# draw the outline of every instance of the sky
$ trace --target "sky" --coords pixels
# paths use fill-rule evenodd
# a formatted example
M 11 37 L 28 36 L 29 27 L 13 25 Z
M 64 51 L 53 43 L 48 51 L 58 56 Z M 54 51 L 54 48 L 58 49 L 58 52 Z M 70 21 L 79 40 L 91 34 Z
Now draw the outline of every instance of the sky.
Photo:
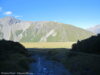
M 75 26 L 80 27 L 85 29 L 90 27 L 96 25 L 100 24 L 100 0 L 0 0 L 0 18 L 7 16 L 13 16 L 17 18 L 22 20 L 33 21 L 52 21 L 59 22 L 67 24 L 71 24 Z

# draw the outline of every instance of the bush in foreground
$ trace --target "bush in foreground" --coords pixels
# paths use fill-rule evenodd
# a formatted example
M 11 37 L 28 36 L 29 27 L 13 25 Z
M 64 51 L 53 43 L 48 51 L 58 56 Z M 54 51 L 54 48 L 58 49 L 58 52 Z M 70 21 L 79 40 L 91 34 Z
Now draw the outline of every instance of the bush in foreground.
M 89 53 L 100 54 L 100 34 L 96 35 L 98 36 L 93 36 L 87 39 L 80 41 L 79 41 L 75 44 L 73 44 L 72 49 L 74 51 L 82 52 Z
M 0 72 L 24 72 L 28 70 L 29 62 L 30 64 L 31 58 L 29 56 L 27 49 L 25 49 L 25 47 L 20 44 L 21 43 L 11 41 L 1 40 L 0 41 Z

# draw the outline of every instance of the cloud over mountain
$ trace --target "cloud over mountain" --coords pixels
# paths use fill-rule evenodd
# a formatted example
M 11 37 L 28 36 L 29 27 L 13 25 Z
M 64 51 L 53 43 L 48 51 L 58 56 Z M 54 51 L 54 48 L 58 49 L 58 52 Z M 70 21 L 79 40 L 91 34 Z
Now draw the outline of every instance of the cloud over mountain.
M 97 34 L 100 33 L 100 25 L 96 25 L 96 26 L 91 27 L 86 30 L 88 30 L 92 32 Z

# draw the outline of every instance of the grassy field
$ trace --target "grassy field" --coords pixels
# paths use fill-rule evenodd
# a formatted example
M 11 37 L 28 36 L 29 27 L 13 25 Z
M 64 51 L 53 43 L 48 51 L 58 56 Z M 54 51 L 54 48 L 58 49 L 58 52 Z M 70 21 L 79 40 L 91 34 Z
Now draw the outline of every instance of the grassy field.
M 71 48 L 73 43 L 76 43 L 74 42 L 35 42 L 37 43 L 33 42 L 35 43 L 20 43 L 23 45 L 27 48 Z

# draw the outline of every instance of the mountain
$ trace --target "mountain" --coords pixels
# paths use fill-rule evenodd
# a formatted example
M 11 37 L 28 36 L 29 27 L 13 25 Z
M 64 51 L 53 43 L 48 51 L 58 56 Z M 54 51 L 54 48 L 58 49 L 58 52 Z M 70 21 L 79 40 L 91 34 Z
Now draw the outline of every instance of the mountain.
M 100 32 L 100 25 L 96 25 L 96 26 L 91 27 L 86 30 L 88 30 L 96 34 L 99 34 Z
M 83 29 L 67 24 L 60 23 L 51 21 L 25 21 L 19 20 L 13 17 L 3 17 L 5 18 L 1 18 L 0 21 L 0 39 L 13 40 L 13 41 L 26 42 L 68 42 L 66 41 L 70 42 L 70 41 L 74 42 L 78 40 L 82 40 L 87 38 L 91 36 L 91 35 L 95 35 L 93 33 Z

